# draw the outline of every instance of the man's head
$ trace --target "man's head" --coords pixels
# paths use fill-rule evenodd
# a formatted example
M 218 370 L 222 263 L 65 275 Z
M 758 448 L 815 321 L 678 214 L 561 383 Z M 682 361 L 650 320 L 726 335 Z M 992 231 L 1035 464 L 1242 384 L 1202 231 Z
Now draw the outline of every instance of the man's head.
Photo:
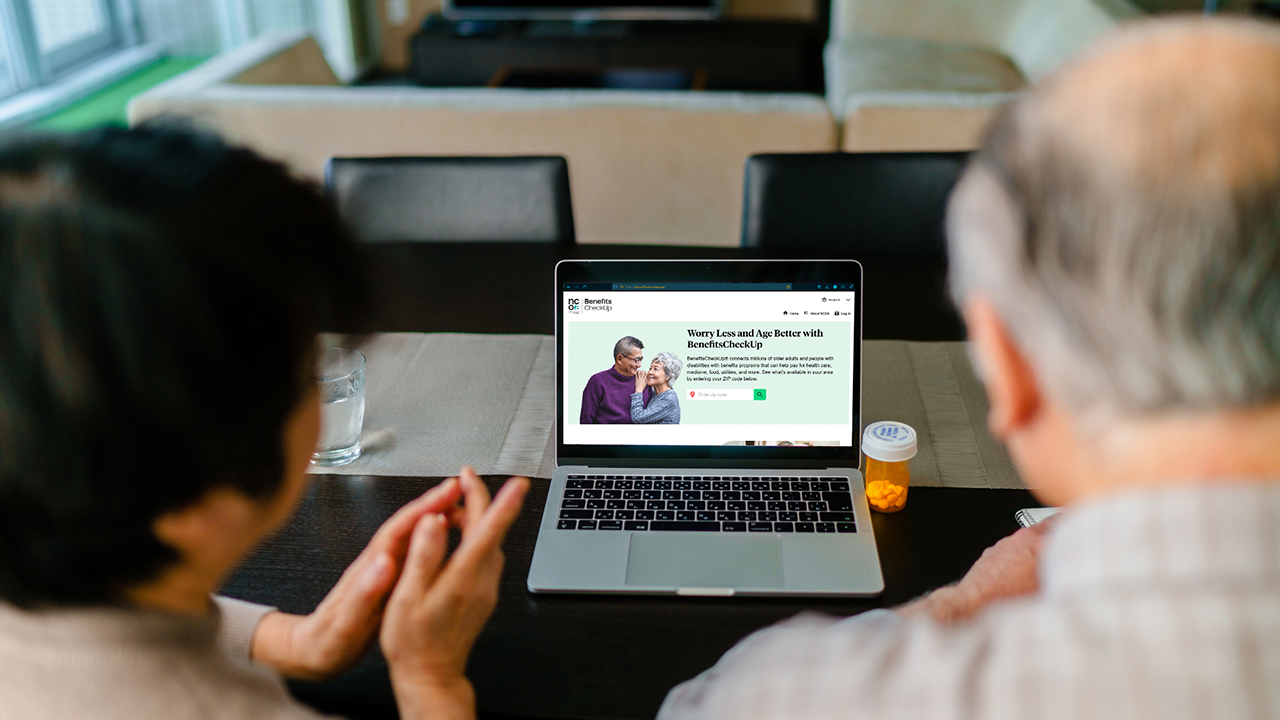
M 177 128 L 145 127 L 131 130 L 102 130 L 76 136 L 22 138 L 0 145 L 0 375 L 0 598 L 20 605 L 118 602 L 126 589 L 155 578 L 180 556 L 156 536 L 157 520 L 222 488 L 266 501 L 279 495 L 285 471 L 286 428 L 313 392 L 315 332 L 350 327 L 365 303 L 354 245 L 332 206 L 314 188 L 293 179 L 284 167 L 210 137 Z
M 615 362 L 615 370 L 624 376 L 633 377 L 640 368 L 643 360 L 643 343 L 633 336 L 625 336 L 615 344 L 613 354 Z
M 953 293 L 966 311 L 980 364 L 1000 365 L 992 338 L 1007 340 L 1025 363 L 1024 372 L 1076 428 L 1114 421 L 1248 409 L 1280 401 L 1280 29 L 1242 21 L 1177 20 L 1139 23 L 1102 41 L 1040 83 L 1001 114 L 953 196 L 948 221 Z M 1017 409 L 1010 407 L 993 387 L 993 429 L 1007 437 L 1016 426 Z M 1025 473 L 1036 463 L 1010 444 Z

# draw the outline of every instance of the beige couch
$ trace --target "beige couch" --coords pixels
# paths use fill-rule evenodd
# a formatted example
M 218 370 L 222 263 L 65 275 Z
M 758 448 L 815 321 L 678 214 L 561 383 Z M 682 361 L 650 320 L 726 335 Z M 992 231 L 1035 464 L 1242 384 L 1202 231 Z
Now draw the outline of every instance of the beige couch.
M 185 115 L 229 138 L 287 162 L 303 174 L 319 179 L 330 156 L 441 155 L 563 155 L 568 159 L 578 237 L 584 242 L 707 245 L 738 244 L 744 161 L 754 153 L 831 151 L 837 148 L 837 126 L 821 96 L 699 92 L 551 91 L 475 88 L 458 89 L 339 87 L 314 41 L 301 35 L 266 37 L 219 57 L 134 99 L 128 107 L 131 124 L 159 115 Z
M 1127 0 L 833 0 L 831 37 L 825 52 L 828 103 L 843 124 L 841 148 L 848 150 L 961 150 L 973 148 L 991 115 L 1029 81 L 1037 79 L 1073 53 L 1124 20 L 1140 14 Z
M 348 87 L 340 86 L 313 40 L 299 34 L 263 37 L 133 99 L 128 110 L 131 123 L 162 114 L 189 116 L 230 138 L 290 163 L 300 172 L 319 180 L 327 157 L 347 155 L 562 155 L 568 158 L 578 236 L 584 242 L 735 246 L 739 239 L 744 161 L 752 154 L 767 152 L 972 149 L 993 112 L 1024 86 L 1121 21 L 1138 13 L 1126 0 L 832 0 L 832 37 L 826 48 L 827 96 L 734 93 Z M 777 0 L 735 0 L 744 10 Z M 784 0 L 800 10 L 813 0 Z

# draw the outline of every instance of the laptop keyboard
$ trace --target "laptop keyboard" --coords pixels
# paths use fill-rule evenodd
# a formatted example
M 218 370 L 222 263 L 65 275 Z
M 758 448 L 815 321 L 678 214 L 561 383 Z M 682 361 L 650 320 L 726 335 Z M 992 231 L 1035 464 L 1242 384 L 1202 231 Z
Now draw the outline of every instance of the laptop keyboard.
M 559 530 L 850 533 L 857 532 L 849 481 L 841 477 L 695 476 L 569 475 L 559 511 Z

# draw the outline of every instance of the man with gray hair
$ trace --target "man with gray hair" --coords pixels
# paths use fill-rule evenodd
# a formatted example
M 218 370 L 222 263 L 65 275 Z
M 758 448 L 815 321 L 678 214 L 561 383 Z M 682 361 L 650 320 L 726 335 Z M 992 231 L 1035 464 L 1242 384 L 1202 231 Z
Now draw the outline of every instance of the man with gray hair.
M 614 365 L 591 376 L 583 390 L 580 411 L 580 424 L 631 424 L 631 402 L 632 388 L 643 359 L 643 342 L 632 336 L 625 336 L 618 340 L 613 349 Z M 646 387 L 642 394 L 646 402 L 654 392 Z
M 1019 532 L 986 551 L 964 578 L 894 611 L 879 610 L 841 621 L 808 615 L 751 635 L 709 671 L 672 691 L 658 716 L 664 720 L 695 718 L 1183 718 L 1280 716 L 1280 29 L 1241 20 L 1176 20 L 1139 22 L 1091 47 L 1004 110 L 952 196 L 948 219 L 953 292 L 967 322 L 973 355 L 991 400 L 990 429 L 1005 443 L 1028 485 L 1046 502 L 1067 507 L 1055 521 Z

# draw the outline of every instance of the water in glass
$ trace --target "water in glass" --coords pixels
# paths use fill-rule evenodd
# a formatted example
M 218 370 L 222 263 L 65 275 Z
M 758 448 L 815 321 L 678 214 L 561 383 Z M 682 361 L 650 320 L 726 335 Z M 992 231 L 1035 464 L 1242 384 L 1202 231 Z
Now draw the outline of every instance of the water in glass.
M 319 375 L 317 379 L 321 405 L 321 435 L 311 462 L 321 466 L 336 466 L 348 464 L 359 457 L 362 451 L 360 442 L 365 406 L 364 357 L 356 351 L 330 347 L 321 353 Z

